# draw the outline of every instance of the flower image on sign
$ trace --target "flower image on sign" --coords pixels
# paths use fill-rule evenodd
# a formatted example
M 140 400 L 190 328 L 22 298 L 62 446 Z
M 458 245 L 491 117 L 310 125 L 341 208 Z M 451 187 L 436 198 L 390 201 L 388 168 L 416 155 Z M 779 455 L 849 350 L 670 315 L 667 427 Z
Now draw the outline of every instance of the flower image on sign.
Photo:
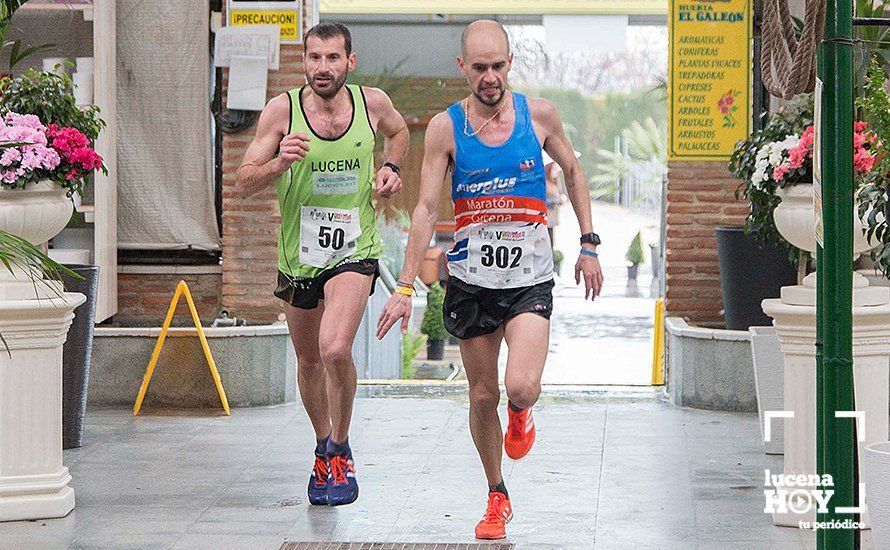
M 670 122 L 669 139 L 669 160 L 728 160 L 738 141 L 743 140 L 750 132 L 751 94 L 751 72 L 752 66 L 750 45 L 752 24 L 750 0 L 671 0 L 670 16 L 669 113 Z

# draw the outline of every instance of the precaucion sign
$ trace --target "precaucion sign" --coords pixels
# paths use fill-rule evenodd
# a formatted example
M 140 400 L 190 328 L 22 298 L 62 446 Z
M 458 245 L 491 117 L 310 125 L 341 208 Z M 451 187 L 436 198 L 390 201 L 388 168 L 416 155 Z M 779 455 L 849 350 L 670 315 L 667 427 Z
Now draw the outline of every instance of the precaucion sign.
M 671 0 L 669 17 L 670 37 L 669 100 L 669 160 L 728 160 L 738 141 L 744 139 L 750 132 L 751 94 L 751 44 L 752 22 L 750 0 Z
M 280 28 L 280 41 L 286 43 L 293 43 L 302 41 L 301 1 L 295 0 L 228 0 L 228 24 L 232 26 L 274 25 Z

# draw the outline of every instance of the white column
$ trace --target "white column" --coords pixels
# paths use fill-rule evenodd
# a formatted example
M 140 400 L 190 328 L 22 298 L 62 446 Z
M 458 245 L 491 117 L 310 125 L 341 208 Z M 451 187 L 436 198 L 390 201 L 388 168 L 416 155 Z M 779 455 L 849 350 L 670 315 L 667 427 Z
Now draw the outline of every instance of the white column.
M 0 346 L 0 521 L 8 521 L 64 517 L 75 507 L 74 491 L 68 486 L 71 478 L 62 460 L 61 428 L 62 380 L 61 365 L 63 344 L 73 317 L 73 309 L 85 301 L 83 294 L 65 293 L 52 299 L 0 300 L 0 332 L 9 346 L 9 354 Z
M 816 338 L 815 275 L 805 278 L 804 285 L 782 288 L 782 299 L 763 300 L 763 311 L 773 319 L 784 357 L 784 410 L 794 411 L 794 417 L 784 420 L 784 475 L 816 475 Z M 864 413 L 864 430 L 860 424 L 860 458 L 866 444 L 888 440 L 888 409 L 890 405 L 890 306 L 890 288 L 870 287 L 861 275 L 854 274 L 853 340 L 854 386 L 856 411 Z M 775 513 L 772 518 L 776 525 L 798 526 L 799 521 L 815 521 L 816 515 L 814 509 L 806 513 Z

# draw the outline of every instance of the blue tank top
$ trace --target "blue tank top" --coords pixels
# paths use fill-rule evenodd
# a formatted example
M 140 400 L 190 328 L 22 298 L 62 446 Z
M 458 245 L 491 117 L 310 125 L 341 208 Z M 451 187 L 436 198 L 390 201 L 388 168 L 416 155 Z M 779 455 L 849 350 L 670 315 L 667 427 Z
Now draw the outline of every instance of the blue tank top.
M 551 279 L 553 275 L 552 249 L 547 230 L 546 184 L 541 145 L 534 131 L 527 100 L 523 94 L 512 92 L 515 121 L 512 134 L 502 145 L 489 146 L 476 137 L 465 135 L 465 112 L 459 101 L 447 109 L 452 121 L 455 144 L 454 164 L 452 172 L 452 196 L 455 220 L 455 243 L 447 254 L 449 274 L 466 282 L 489 288 L 513 288 L 533 285 Z

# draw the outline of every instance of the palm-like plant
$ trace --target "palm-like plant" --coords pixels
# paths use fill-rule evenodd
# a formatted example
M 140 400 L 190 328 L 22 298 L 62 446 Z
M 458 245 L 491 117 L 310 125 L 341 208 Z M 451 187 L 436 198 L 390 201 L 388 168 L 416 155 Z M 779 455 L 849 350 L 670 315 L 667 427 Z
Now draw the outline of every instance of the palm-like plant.
M 633 176 L 638 177 L 644 185 L 640 201 L 652 202 L 661 192 L 662 176 L 666 168 L 666 157 L 667 145 L 665 132 L 649 117 L 643 122 L 635 121 L 622 131 L 622 136 L 627 145 L 627 153 L 600 149 L 597 154 L 601 159 L 596 173 L 590 178 L 592 199 L 603 198 L 618 191 L 618 181 Z
M 7 270 L 11 272 L 16 268 L 28 275 L 34 285 L 43 284 L 58 296 L 58 288 L 50 283 L 50 280 L 60 280 L 63 273 L 76 278 L 82 277 L 49 258 L 36 246 L 22 238 L 4 231 L 0 230 L 0 261 Z M 0 333 L 0 340 L 9 355 L 10 352 L 4 336 Z
M 7 41 L 6 36 L 11 19 L 13 15 L 27 0 L 3 0 L 0 3 L 0 43 L 3 49 L 10 48 L 10 53 L 8 61 L 8 67 L 11 71 L 19 62 L 32 55 L 41 51 L 45 51 L 55 47 L 55 44 L 42 44 L 31 46 L 23 46 L 21 39 Z

